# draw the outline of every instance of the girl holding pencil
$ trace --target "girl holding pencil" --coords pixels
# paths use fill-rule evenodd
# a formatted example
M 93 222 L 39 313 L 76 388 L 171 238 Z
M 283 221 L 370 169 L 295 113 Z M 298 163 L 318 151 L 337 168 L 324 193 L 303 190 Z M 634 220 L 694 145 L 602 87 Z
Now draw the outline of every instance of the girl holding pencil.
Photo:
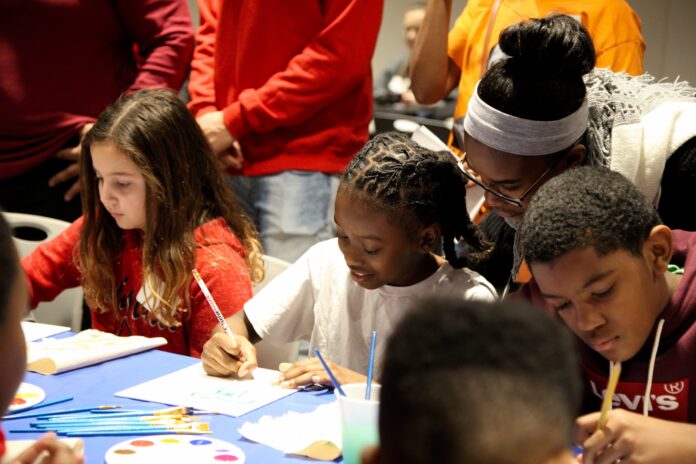
M 381 353 L 392 329 L 413 301 L 431 293 L 466 299 L 492 300 L 496 298 L 495 290 L 486 280 L 466 267 L 472 262 L 486 259 L 490 250 L 475 225 L 470 222 L 466 208 L 466 178 L 449 152 L 433 152 L 419 146 L 401 134 L 379 134 L 366 145 L 350 164 L 341 179 L 335 204 L 335 219 L 338 237 L 315 245 L 287 270 L 245 304 L 244 311 L 226 319 L 236 337 L 229 337 L 219 329 L 205 346 L 202 358 L 207 373 L 218 376 L 243 375 L 255 366 L 256 360 L 252 343 L 262 339 L 278 344 L 306 338 L 313 349 L 318 347 L 339 383 L 365 382 L 368 369 L 372 330 L 380 334 L 375 351 L 374 376 L 379 379 Z M 283 368 L 282 386 L 292 388 L 314 383 L 332 384 L 317 357 Z M 466 245 L 468 255 L 458 256 L 455 251 L 455 242 Z M 441 245 L 445 258 L 435 253 Z
M 52 241 L 42 245 L 21 261 L 29 284 L 31 306 L 53 298 L 66 288 L 82 285 L 91 312 L 93 328 L 121 335 L 161 336 L 169 340 L 162 350 L 198 357 L 217 320 L 190 271 L 196 267 L 226 317 L 238 311 L 252 295 L 252 281 L 260 281 L 263 273 L 262 254 L 256 231 L 238 205 L 232 191 L 228 188 L 204 135 L 183 103 L 172 92 L 164 90 L 145 90 L 123 97 L 104 112 L 85 138 L 81 159 L 81 188 L 83 216 Z

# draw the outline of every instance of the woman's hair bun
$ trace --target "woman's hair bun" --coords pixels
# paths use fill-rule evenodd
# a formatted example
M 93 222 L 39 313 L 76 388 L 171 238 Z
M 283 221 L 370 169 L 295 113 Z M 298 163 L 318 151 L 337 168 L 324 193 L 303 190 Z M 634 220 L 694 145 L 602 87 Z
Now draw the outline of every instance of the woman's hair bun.
M 508 57 L 501 65 L 514 74 L 528 74 L 536 77 L 573 78 L 581 77 L 594 68 L 596 59 L 594 47 L 588 32 L 577 20 L 570 16 L 564 15 L 554 15 L 543 18 L 530 20 L 515 24 L 505 29 L 500 35 L 499 44 L 501 49 Z

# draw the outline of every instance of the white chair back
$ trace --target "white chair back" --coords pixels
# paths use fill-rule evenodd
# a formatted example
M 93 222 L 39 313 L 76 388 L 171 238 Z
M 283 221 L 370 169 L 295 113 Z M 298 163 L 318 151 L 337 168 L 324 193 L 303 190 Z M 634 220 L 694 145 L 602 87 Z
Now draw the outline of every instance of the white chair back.
M 10 225 L 15 245 L 21 258 L 32 252 L 39 244 L 51 240 L 71 224 L 67 222 L 42 216 L 19 213 L 3 212 L 2 214 Z M 81 288 L 77 287 L 63 292 L 52 301 L 40 303 L 33 312 L 33 318 L 38 322 L 65 326 L 69 326 L 73 331 L 78 332 L 81 327 L 83 294 Z M 35 240 L 24 238 L 22 233 L 24 230 L 40 237 Z
M 275 345 L 263 340 L 255 345 L 258 365 L 261 367 L 271 369 L 278 369 L 279 364 L 283 362 L 294 362 L 297 360 L 299 351 L 299 342 L 293 342 L 280 345 Z M 275 257 L 264 255 L 265 275 L 263 281 L 254 285 L 254 293 L 258 293 L 266 284 L 289 267 L 290 263 Z

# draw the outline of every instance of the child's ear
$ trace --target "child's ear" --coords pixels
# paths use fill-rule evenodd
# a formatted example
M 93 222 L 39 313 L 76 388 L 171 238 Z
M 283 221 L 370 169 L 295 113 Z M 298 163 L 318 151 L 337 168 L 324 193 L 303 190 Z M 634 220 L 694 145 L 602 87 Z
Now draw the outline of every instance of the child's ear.
M 423 228 L 420 233 L 420 238 L 418 243 L 419 251 L 423 253 L 428 253 L 437 248 L 441 235 L 440 224 L 434 223 L 430 225 Z
M 643 246 L 644 255 L 647 259 L 650 267 L 654 275 L 661 276 L 666 273 L 672 257 L 673 249 L 671 229 L 664 225 L 656 225 L 651 231 Z
M 361 453 L 361 464 L 381 464 L 382 460 L 380 452 L 380 448 L 377 446 L 368 446 L 363 449 Z

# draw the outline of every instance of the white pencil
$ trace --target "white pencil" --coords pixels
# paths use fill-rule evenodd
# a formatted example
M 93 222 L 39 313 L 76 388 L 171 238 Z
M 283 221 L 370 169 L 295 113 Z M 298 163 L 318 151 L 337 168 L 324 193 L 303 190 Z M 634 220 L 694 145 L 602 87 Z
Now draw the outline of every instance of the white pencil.
M 193 269 L 192 271 L 194 278 L 205 296 L 211 308 L 218 320 L 221 326 L 227 335 L 232 339 L 234 345 L 235 347 L 237 343 L 234 334 L 230 328 L 206 285 L 202 278 L 196 269 Z

